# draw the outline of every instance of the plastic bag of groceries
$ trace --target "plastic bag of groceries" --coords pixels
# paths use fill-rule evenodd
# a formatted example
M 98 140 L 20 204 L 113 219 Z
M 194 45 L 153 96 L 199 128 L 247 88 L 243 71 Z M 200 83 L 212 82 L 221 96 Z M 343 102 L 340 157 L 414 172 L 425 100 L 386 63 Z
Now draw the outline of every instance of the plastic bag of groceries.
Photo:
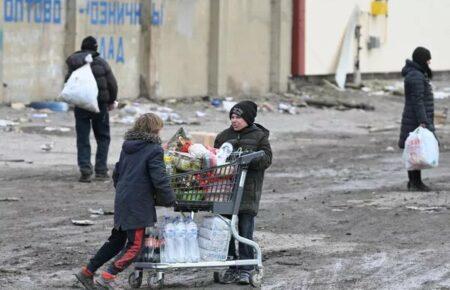
M 419 170 L 436 167 L 438 166 L 439 154 L 439 148 L 437 139 L 431 131 L 422 127 L 418 127 L 415 131 L 411 132 L 405 142 L 405 146 L 403 154 L 403 159 L 405 166 L 407 170 Z
M 98 93 L 98 89 L 96 81 L 91 68 L 90 64 L 93 60 L 91 54 L 88 54 L 85 59 L 86 63 L 81 67 L 75 70 L 71 75 L 65 84 L 63 89 L 60 95 L 65 101 L 76 106 L 89 111 L 98 113 L 99 111 L 98 103 L 97 99 Z

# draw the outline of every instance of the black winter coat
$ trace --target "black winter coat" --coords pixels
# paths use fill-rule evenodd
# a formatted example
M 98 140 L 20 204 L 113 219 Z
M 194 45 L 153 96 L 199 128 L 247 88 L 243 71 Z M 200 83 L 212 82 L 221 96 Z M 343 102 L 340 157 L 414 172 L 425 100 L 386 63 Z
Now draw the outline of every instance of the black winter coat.
M 130 131 L 126 134 L 119 160 L 116 164 L 113 174 L 113 179 L 116 190 L 114 209 L 114 227 L 117 229 L 127 230 L 153 226 L 157 219 L 155 205 L 170 206 L 175 202 L 175 196 L 170 186 L 170 180 L 167 174 L 163 158 L 163 150 L 161 146 L 159 137 L 155 135 Z
M 232 127 L 225 130 L 218 135 L 215 140 L 214 147 L 219 148 L 223 143 L 228 142 L 232 144 L 235 151 L 240 149 L 244 152 L 253 152 L 262 150 L 266 153 L 263 157 L 254 160 L 250 163 L 244 186 L 244 190 L 239 212 L 253 215 L 257 215 L 261 196 L 265 170 L 271 165 L 272 159 L 272 153 L 269 141 L 269 131 L 259 124 L 254 124 L 239 131 L 234 131 Z
M 434 124 L 434 101 L 432 89 L 429 79 L 425 71 L 416 63 L 410 60 L 406 60 L 406 64 L 402 70 L 402 76 L 404 77 L 405 101 L 401 124 L 401 130 L 398 145 L 400 148 L 404 148 L 405 142 L 410 132 L 414 131 L 420 124 L 424 123 L 429 130 L 433 132 L 435 131 Z
M 98 52 L 92 51 L 85 50 L 76 52 L 67 58 L 66 63 L 68 67 L 68 71 L 65 78 L 65 82 L 68 80 L 73 71 L 79 68 L 85 64 L 85 58 L 88 54 L 92 54 L 93 60 L 91 64 L 91 68 L 94 76 L 96 80 L 99 92 L 98 97 L 99 106 L 101 102 L 102 103 L 112 104 L 117 98 L 118 89 L 117 82 L 111 69 L 107 62 L 102 58 L 100 56 Z

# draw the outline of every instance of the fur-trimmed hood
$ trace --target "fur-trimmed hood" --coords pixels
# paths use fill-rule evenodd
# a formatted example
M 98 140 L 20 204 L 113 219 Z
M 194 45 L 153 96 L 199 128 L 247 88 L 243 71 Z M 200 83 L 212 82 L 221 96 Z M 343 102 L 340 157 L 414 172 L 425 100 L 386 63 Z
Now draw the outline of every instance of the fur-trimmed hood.
M 125 140 L 122 147 L 125 153 L 132 154 L 136 152 L 137 152 L 150 143 L 157 144 L 161 145 L 161 140 L 159 136 L 158 135 L 144 132 L 141 132 L 130 130 L 128 131 L 127 131 L 124 138 Z

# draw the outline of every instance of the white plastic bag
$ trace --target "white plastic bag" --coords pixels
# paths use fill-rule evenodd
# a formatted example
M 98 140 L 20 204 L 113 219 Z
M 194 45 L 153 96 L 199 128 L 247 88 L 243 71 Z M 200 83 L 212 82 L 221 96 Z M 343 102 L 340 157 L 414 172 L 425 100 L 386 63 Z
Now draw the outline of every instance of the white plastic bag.
M 403 159 L 407 170 L 419 170 L 436 167 L 438 166 L 439 154 L 439 149 L 438 142 L 435 137 L 433 133 L 429 130 L 422 127 L 418 127 L 415 131 L 411 132 L 405 142 L 405 146 L 403 154 Z
M 63 89 L 60 95 L 65 101 L 76 106 L 89 111 L 98 113 L 101 110 L 99 110 L 97 98 L 98 94 L 98 89 L 96 81 L 91 68 L 90 64 L 93 60 L 91 54 L 88 54 L 85 59 L 86 64 L 79 68 L 74 71 L 69 78 L 65 84 Z

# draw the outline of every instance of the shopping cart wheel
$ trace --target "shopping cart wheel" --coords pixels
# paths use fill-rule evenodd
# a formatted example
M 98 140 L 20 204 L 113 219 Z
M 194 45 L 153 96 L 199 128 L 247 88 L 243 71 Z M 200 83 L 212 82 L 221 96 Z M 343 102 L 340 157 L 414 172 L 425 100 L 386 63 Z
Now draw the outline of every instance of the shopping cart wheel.
M 159 289 L 163 288 L 164 284 L 164 273 L 162 272 L 158 272 L 150 275 L 147 280 L 147 285 L 152 289 Z
M 131 288 L 136 289 L 141 287 L 143 279 L 143 272 L 141 271 L 133 271 L 129 276 L 128 281 Z
M 263 271 L 264 270 L 260 269 L 252 272 L 250 278 L 250 283 L 253 287 L 258 288 L 260 288 L 262 283 L 263 275 Z
M 214 282 L 216 283 L 220 283 L 221 273 L 219 272 L 214 272 L 213 274 Z

